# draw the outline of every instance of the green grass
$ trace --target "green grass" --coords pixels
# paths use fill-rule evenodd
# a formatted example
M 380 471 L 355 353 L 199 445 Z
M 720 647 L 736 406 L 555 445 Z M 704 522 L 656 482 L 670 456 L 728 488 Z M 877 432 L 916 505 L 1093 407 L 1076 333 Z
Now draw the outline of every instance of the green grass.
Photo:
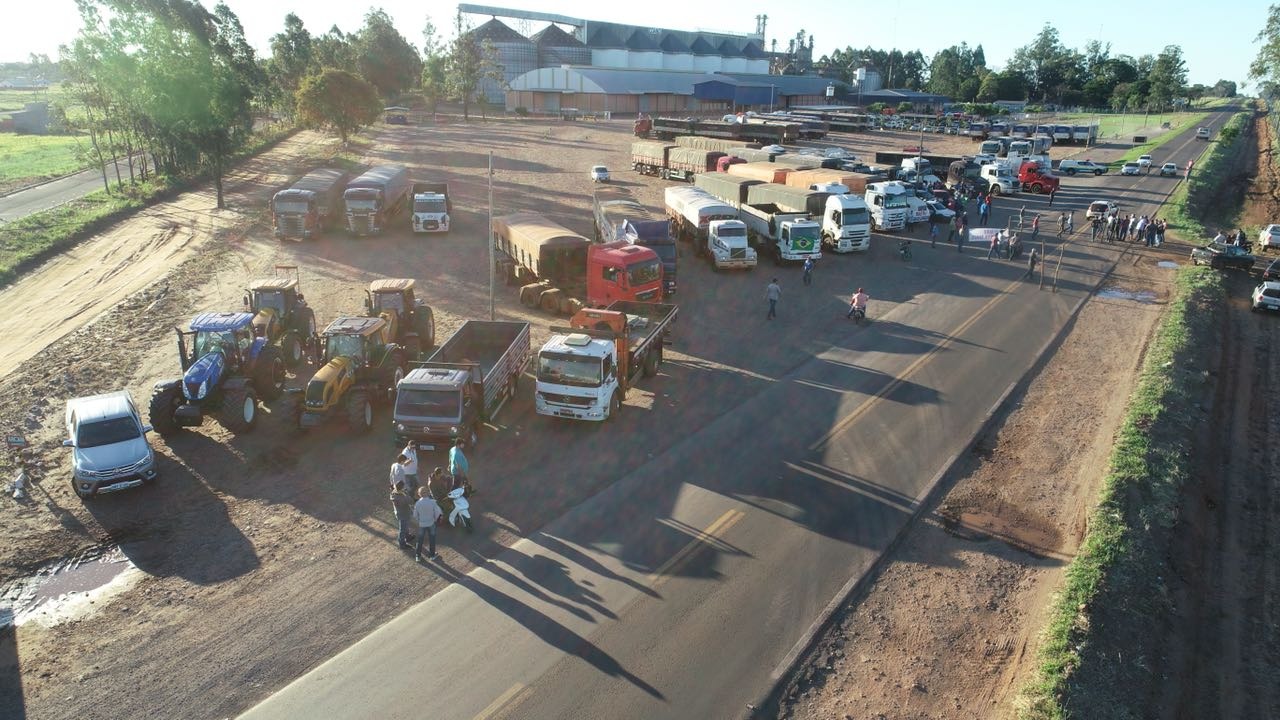
M 1182 182 L 1166 203 L 1164 213 L 1171 226 L 1185 240 L 1202 239 L 1215 234 L 1208 225 L 1229 225 L 1238 211 L 1240 198 L 1234 203 L 1224 206 L 1214 204 L 1215 190 L 1226 180 L 1232 158 L 1243 148 L 1245 141 L 1244 133 L 1252 116 L 1251 112 L 1246 111 L 1234 114 L 1211 142 L 1210 150 L 1197 162 L 1190 180 Z
M 86 164 L 80 156 L 82 147 L 87 148 L 88 139 L 75 135 L 26 135 L 0 132 L 0 188 L 17 186 L 71 173 L 83 168 Z
M 6 113 L 23 109 L 26 103 L 35 102 L 53 102 L 61 98 L 60 90 L 57 85 L 48 89 L 33 90 L 0 89 L 0 113 Z
M 1176 137 L 1182 132 L 1190 127 L 1202 125 L 1208 113 L 1181 113 L 1173 117 L 1171 129 L 1161 130 L 1159 135 L 1151 136 L 1148 142 L 1135 145 L 1128 150 L 1121 158 L 1109 164 L 1113 168 L 1117 169 L 1125 163 L 1136 161 L 1141 155 L 1148 154 L 1154 155 L 1156 150 Z
M 1143 628 L 1159 624 L 1155 618 L 1169 610 L 1161 540 L 1175 524 L 1181 488 L 1189 476 L 1189 457 L 1184 447 L 1198 417 L 1194 407 L 1201 382 L 1196 356 L 1212 326 L 1214 314 L 1205 310 L 1224 301 L 1225 289 L 1221 273 L 1207 268 L 1189 267 L 1176 271 L 1173 297 L 1144 359 L 1142 371 L 1114 445 L 1096 509 L 1092 512 L 1080 551 L 1067 569 L 1065 585 L 1053 602 L 1034 679 L 1021 693 L 1020 716 L 1032 720 L 1143 718 L 1145 695 L 1124 680 L 1130 675 L 1159 669 L 1158 658 L 1144 658 L 1144 647 L 1115 646 L 1142 636 Z
M 1178 127 L 1185 127 L 1193 121 L 1197 122 L 1205 116 L 1205 111 L 1198 109 L 1194 111 L 1145 114 L 1093 114 L 1081 113 L 1057 115 L 1053 119 L 1073 123 L 1091 123 L 1096 121 L 1099 125 L 1099 140 L 1113 140 L 1135 135 L 1169 135 L 1176 134 Z M 1162 130 L 1161 125 L 1167 121 L 1172 125 L 1170 130 Z

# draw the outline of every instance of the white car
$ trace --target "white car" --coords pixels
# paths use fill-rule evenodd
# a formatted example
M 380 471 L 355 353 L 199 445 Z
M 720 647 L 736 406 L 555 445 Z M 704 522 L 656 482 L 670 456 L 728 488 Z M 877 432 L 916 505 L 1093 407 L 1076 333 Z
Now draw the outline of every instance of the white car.
M 1105 174 L 1107 170 L 1107 166 L 1088 160 L 1078 160 L 1064 159 L 1059 162 L 1058 171 L 1063 174 L 1072 175 L 1079 173 L 1092 173 L 1097 176 Z
M 1137 162 L 1141 169 L 1148 170 L 1153 163 L 1151 155 L 1142 155 L 1138 158 Z
M 1169 162 L 1163 164 L 1160 168 L 1159 172 L 1160 176 L 1175 177 L 1179 174 L 1179 168 L 1175 163 Z
M 1092 202 L 1087 209 L 1086 214 L 1086 219 L 1090 220 L 1098 218 L 1104 218 L 1119 206 L 1111 201 L 1100 200 Z
M 143 423 L 131 396 L 126 390 L 72 399 L 66 403 L 65 422 L 68 437 L 62 444 L 72 450 L 72 488 L 81 499 L 135 487 L 154 480 L 157 476 L 154 454 L 146 438 L 152 427 Z
M 1258 238 L 1258 243 L 1259 249 L 1270 248 L 1280 246 L 1280 224 L 1271 224 L 1262 229 Z
M 1130 162 L 1124 164 L 1121 169 L 1121 175 L 1133 175 L 1135 176 L 1140 174 L 1140 165 L 1136 162 Z
M 602 165 L 596 165 L 591 168 L 590 175 L 592 182 L 603 183 L 608 183 L 610 180 L 610 175 L 606 166 Z
M 1258 285 L 1252 293 L 1252 309 L 1256 311 L 1265 309 L 1280 311 L 1280 282 L 1272 281 L 1267 281 Z
M 1206 127 L 1202 127 L 1197 129 L 1196 134 L 1196 139 L 1210 140 L 1210 129 Z
M 775 144 L 762 147 L 761 150 L 768 153 L 773 154 L 782 154 L 787 152 L 785 147 Z

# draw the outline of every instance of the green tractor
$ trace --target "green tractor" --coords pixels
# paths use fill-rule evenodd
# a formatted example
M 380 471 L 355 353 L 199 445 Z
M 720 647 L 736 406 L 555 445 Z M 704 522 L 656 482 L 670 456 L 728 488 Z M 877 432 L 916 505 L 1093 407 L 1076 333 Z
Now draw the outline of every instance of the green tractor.
M 414 297 L 415 280 L 411 279 L 393 278 L 373 281 L 366 292 L 365 308 L 368 316 L 384 318 L 388 325 L 388 337 L 404 349 L 409 359 L 416 360 L 433 350 L 435 343 L 434 311 L 421 300 Z
M 374 403 L 388 402 L 393 396 L 396 386 L 405 375 L 408 362 L 406 350 L 398 344 L 390 341 L 388 323 L 382 317 L 341 317 L 331 323 L 322 333 L 322 365 L 302 390 L 290 391 L 291 402 L 290 411 L 298 428 L 304 430 L 317 427 L 339 415 L 352 431 L 364 433 L 372 427 Z
M 297 265 L 277 265 L 275 277 L 256 279 L 249 284 L 243 301 L 246 310 L 253 315 L 253 328 L 255 336 L 266 338 L 268 342 L 279 346 L 286 364 L 291 368 L 300 367 L 308 354 L 315 355 L 317 348 L 315 313 L 308 306 L 299 289 L 299 277 Z

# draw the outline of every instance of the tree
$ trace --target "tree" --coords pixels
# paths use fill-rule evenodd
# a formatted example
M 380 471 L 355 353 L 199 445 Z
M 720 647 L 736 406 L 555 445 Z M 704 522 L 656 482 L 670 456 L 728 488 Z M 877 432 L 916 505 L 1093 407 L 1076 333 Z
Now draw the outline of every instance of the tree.
M 379 116 L 382 106 L 376 87 L 356 75 L 344 70 L 329 68 L 320 73 L 304 79 L 297 93 L 296 104 L 300 121 L 307 126 L 327 128 L 337 133 L 345 145 L 350 135 L 374 122 Z
M 1187 71 L 1180 46 L 1168 44 L 1156 58 L 1148 77 L 1149 87 L 1147 99 L 1149 105 L 1155 109 L 1162 110 L 1170 106 L 1174 99 L 1182 96 L 1185 92 Z
M 356 37 L 353 47 L 357 68 L 361 76 L 376 87 L 381 96 L 389 98 L 417 84 L 422 71 L 422 62 L 416 49 L 395 29 L 392 19 L 381 9 L 369 11 L 365 17 L 365 25 Z
M 469 109 L 483 80 L 490 77 L 502 81 L 501 67 L 496 64 L 496 54 L 491 46 L 481 42 L 464 22 L 460 9 L 455 18 L 455 38 L 451 44 L 446 65 L 446 83 L 451 95 L 463 102 L 464 120 L 469 120 Z
M 1237 96 L 1237 83 L 1223 79 L 1219 79 L 1209 91 L 1214 97 L 1231 98 Z
M 1029 99 L 1047 100 L 1060 98 L 1063 90 L 1071 86 L 1072 82 L 1083 76 L 1083 59 L 1078 53 L 1063 46 L 1057 30 L 1050 24 L 1046 23 L 1038 35 L 1029 44 L 1015 50 L 1007 68 L 1021 72 L 1028 81 Z
M 424 98 L 433 112 L 441 99 L 447 95 L 448 91 L 447 77 L 448 73 L 448 57 L 434 24 L 429 16 L 427 16 L 423 32 L 424 38 L 423 68 L 421 79 L 421 86 Z
M 283 95 L 292 101 L 302 80 L 311 69 L 314 61 L 313 44 L 312 38 L 297 15 L 290 13 L 285 18 L 285 28 L 283 32 L 273 36 L 270 41 L 272 56 L 272 76 Z
M 975 98 L 978 103 L 991 103 L 996 100 L 1000 99 L 999 94 L 1000 85 L 998 73 L 988 73 L 983 79 L 980 87 Z
M 334 24 L 327 33 L 313 40 L 312 44 L 313 72 L 328 68 L 342 69 L 351 72 L 357 72 L 356 55 L 351 36 L 346 35 Z
M 1266 22 L 1255 38 L 1261 45 L 1255 58 L 1250 65 L 1249 78 L 1253 80 L 1264 80 L 1273 84 L 1280 83 L 1280 5 L 1272 4 L 1268 9 Z

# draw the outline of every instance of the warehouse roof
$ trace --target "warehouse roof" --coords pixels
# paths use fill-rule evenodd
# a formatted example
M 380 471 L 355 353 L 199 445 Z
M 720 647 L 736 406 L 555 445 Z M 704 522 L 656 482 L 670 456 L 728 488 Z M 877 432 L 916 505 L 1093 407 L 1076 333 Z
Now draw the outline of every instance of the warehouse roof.
M 775 88 L 780 95 L 824 95 L 828 85 L 833 84 L 838 88 L 849 87 L 846 83 L 837 79 L 808 75 L 781 75 L 734 73 L 726 73 L 722 75 L 716 75 L 714 79 L 725 79 L 736 84 Z
M 602 26 L 595 30 L 588 39 L 586 44 L 590 47 L 603 49 L 624 48 L 625 46 L 621 39 L 613 29 L 607 25 Z

